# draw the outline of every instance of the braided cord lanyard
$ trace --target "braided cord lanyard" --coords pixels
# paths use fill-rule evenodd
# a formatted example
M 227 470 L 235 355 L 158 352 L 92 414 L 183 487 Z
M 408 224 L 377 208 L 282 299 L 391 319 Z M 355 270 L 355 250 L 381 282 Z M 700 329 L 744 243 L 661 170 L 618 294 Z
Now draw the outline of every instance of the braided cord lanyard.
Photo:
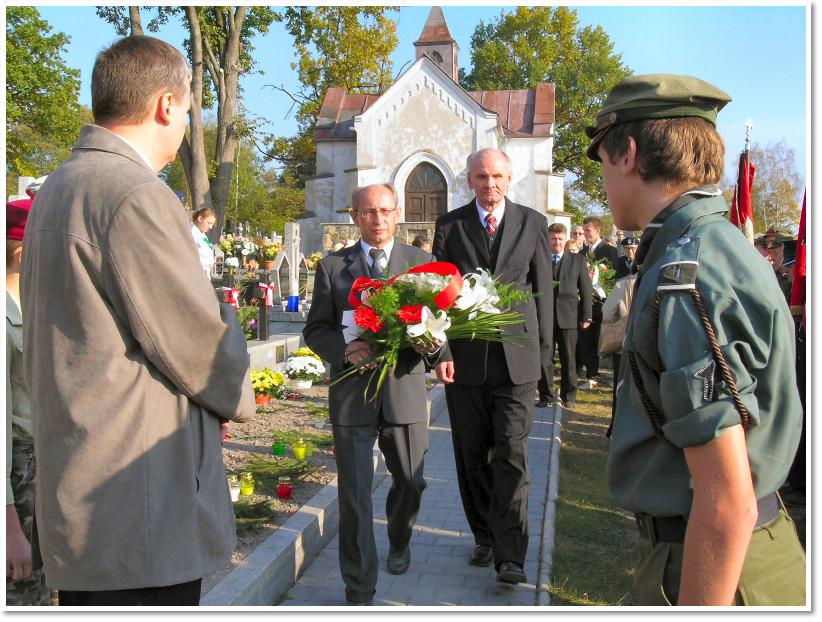
M 750 414 L 742 401 L 737 388 L 734 376 L 720 348 L 712 325 L 699 290 L 695 286 L 689 292 L 694 301 L 709 342 L 713 357 L 722 377 L 729 389 L 736 408 L 740 415 L 742 425 L 745 430 L 750 426 Z M 628 351 L 628 357 L 632 379 L 639 393 L 653 430 L 658 437 L 665 438 L 662 429 L 666 419 L 653 402 L 645 387 L 636 359 L 634 351 Z M 657 291 L 652 309 L 653 333 L 655 339 L 658 335 L 661 293 Z M 657 345 L 654 349 L 657 357 L 657 361 L 660 372 L 664 370 Z

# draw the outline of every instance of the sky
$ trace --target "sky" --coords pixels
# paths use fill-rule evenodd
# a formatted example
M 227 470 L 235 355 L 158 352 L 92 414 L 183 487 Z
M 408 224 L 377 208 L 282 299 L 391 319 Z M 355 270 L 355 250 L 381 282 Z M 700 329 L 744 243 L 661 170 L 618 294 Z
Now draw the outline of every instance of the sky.
M 744 147 L 747 121 L 752 121 L 752 142 L 765 146 L 783 141 L 795 152 L 798 172 L 806 180 L 806 154 L 810 153 L 809 122 L 810 10 L 806 3 L 785 1 L 759 4 L 748 0 L 745 5 L 714 2 L 678 4 L 655 2 L 655 6 L 568 2 L 577 12 L 580 26 L 599 25 L 608 33 L 617 54 L 634 74 L 663 72 L 695 75 L 725 90 L 734 100 L 719 114 L 718 128 L 726 144 L 726 177 L 732 177 L 738 155 Z M 263 75 L 250 75 L 241 80 L 249 113 L 266 120 L 265 129 L 278 135 L 291 136 L 297 130 L 289 97 L 269 86 L 273 84 L 294 90 L 299 86 L 290 64 L 295 60 L 290 36 L 275 22 L 268 35 L 255 39 L 255 55 Z M 95 55 L 116 38 L 112 27 L 96 16 L 94 6 L 50 6 L 37 7 L 53 28 L 72 37 L 65 58 L 68 65 L 81 70 L 80 103 L 90 107 L 90 77 Z M 459 46 L 459 66 L 471 69 L 470 38 L 480 20 L 489 21 L 514 7 L 496 3 L 479 6 L 443 5 L 443 11 L 450 31 Z M 414 59 L 413 41 L 419 38 L 431 5 L 402 6 L 392 17 L 398 21 L 398 46 L 392 56 L 395 76 Z M 179 21 L 166 26 L 156 35 L 180 47 L 186 34 Z

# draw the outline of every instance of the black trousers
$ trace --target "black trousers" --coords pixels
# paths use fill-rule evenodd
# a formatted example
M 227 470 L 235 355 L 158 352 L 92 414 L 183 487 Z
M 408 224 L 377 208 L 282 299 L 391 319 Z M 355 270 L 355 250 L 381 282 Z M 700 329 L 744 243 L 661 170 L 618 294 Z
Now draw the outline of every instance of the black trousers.
M 527 441 L 531 430 L 536 382 L 514 385 L 511 381 L 501 346 L 490 344 L 486 382 L 479 386 L 452 384 L 445 387 L 446 398 L 451 426 L 460 495 L 465 513 L 476 543 L 491 546 L 497 568 L 504 560 L 524 564 L 528 543 L 528 498 L 530 483 L 527 453 Z
M 580 329 L 577 350 L 577 366 L 580 371 L 584 365 L 585 369 L 585 375 L 588 380 L 599 375 L 599 357 L 598 352 L 601 323 L 593 323 L 586 329 Z
M 543 371 L 538 386 L 539 397 L 544 400 L 555 399 L 553 386 L 554 364 L 554 353 L 558 348 L 560 365 L 560 396 L 563 401 L 575 401 L 578 385 L 576 370 L 576 349 L 578 337 L 578 331 L 576 327 L 572 329 L 562 329 L 555 322 L 547 372 Z
M 189 582 L 167 586 L 119 590 L 89 591 L 59 590 L 59 606 L 199 606 L 202 578 Z

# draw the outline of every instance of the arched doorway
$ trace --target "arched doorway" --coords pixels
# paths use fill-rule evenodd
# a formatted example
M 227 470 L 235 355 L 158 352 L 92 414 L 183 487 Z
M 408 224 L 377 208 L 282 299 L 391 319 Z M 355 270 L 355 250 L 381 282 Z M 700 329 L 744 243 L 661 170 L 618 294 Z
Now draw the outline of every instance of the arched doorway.
M 405 222 L 433 222 L 447 211 L 447 185 L 444 177 L 440 171 L 430 163 L 423 162 L 416 166 L 407 179 L 405 190 Z

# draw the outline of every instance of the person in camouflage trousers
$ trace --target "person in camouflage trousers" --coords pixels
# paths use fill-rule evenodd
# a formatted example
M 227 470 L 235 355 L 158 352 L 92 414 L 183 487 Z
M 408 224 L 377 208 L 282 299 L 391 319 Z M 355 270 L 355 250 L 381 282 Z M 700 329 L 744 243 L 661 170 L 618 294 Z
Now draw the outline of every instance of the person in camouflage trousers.
M 7 203 L 7 244 L 6 279 L 7 292 L 6 311 L 7 320 L 6 351 L 6 542 L 7 575 L 6 605 L 49 605 L 50 600 L 39 551 L 34 513 L 36 468 L 32 432 L 31 403 L 22 375 L 22 316 L 19 304 L 19 280 L 22 255 L 22 242 L 23 232 L 32 201 L 26 199 Z

